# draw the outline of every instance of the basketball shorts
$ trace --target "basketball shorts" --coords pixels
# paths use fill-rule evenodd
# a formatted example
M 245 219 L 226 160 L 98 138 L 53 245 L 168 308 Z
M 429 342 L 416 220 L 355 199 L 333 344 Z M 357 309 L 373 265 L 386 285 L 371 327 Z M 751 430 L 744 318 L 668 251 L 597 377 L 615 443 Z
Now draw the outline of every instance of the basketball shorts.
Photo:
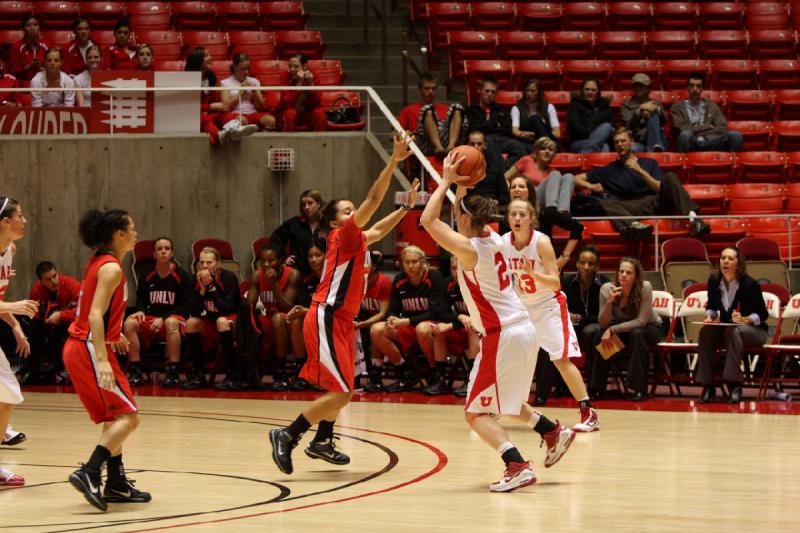
M 22 403 L 24 399 L 17 379 L 4 352 L 0 348 L 0 403 L 10 404 L 14 405 Z
M 100 387 L 97 377 L 97 363 L 94 347 L 91 341 L 86 341 L 70 337 L 64 345 L 63 354 L 64 365 L 68 371 L 74 387 L 82 403 L 93 422 L 98 423 L 112 421 L 121 415 L 138 411 L 128 380 L 120 367 L 116 356 L 111 350 L 111 345 L 107 343 L 108 359 L 115 377 L 115 386 L 113 390 L 107 390 Z
M 313 302 L 305 317 L 303 327 L 304 341 L 307 352 L 307 361 L 298 377 L 327 390 L 333 392 L 350 392 L 354 388 L 355 346 L 353 316 L 340 314 L 335 309 Z
M 448 353 L 455 356 L 460 356 L 464 355 L 469 345 L 469 335 L 466 329 L 462 327 L 462 329 L 448 331 L 446 334 L 446 340 Z
M 261 354 L 265 356 L 271 352 L 274 346 L 275 331 L 272 324 L 273 315 L 263 315 L 259 313 L 258 315 L 259 327 L 261 330 Z M 289 329 L 290 325 L 287 320 L 286 324 L 287 336 L 289 333 Z M 285 317 L 286 313 L 280 313 Z
M 154 332 L 151 328 L 152 324 L 158 317 L 147 315 L 140 321 L 139 336 L 142 350 L 148 350 L 156 344 L 160 342 L 166 342 L 166 326 L 162 324 L 161 330 Z M 179 330 L 182 337 L 185 335 L 185 318 L 178 315 L 170 315 L 179 320 L 180 324 Z
M 209 353 L 214 348 L 219 345 L 220 341 L 219 333 L 217 330 L 216 322 L 217 318 L 202 317 L 201 319 L 203 323 L 202 340 L 202 344 L 204 353 Z M 231 326 L 235 323 L 237 316 L 236 312 L 226 317 Z M 233 332 L 233 327 L 231 327 L 231 331 Z
M 418 341 L 416 333 L 416 327 L 410 325 L 408 326 L 403 326 L 395 328 L 396 338 L 395 343 L 397 344 L 401 354 L 407 354 L 412 347 L 416 345 Z
M 541 303 L 534 307 L 527 307 L 528 312 L 535 329 L 537 340 L 541 348 L 547 352 L 551 360 L 556 360 L 566 358 L 580 358 L 582 355 L 577 337 L 568 312 L 566 297 L 563 292 L 559 292 L 557 297 Z
M 538 349 L 534 326 L 529 321 L 504 327 L 498 332 L 487 333 L 481 340 L 481 347 L 469 377 L 468 393 L 465 411 L 472 413 L 483 413 L 507 415 L 519 415 L 523 404 L 528 400 L 536 364 Z

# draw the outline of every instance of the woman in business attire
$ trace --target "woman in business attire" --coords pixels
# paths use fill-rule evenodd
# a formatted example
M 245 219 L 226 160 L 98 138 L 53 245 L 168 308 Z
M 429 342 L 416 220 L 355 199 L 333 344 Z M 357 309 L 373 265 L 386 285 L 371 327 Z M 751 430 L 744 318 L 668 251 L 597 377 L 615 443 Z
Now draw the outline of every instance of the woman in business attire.
M 728 403 L 740 403 L 741 397 L 743 376 L 740 366 L 745 348 L 762 346 L 767 340 L 767 322 L 768 314 L 760 286 L 756 280 L 747 275 L 745 259 L 738 248 L 731 246 L 723 250 L 720 258 L 718 270 L 711 275 L 708 281 L 708 299 L 705 322 L 710 323 L 737 324 L 733 326 L 705 325 L 699 333 L 699 353 L 695 381 L 705 386 L 700 401 L 705 404 L 713 401 L 715 395 L 714 378 L 714 362 L 717 349 L 725 347 L 725 364 L 721 379 L 729 384 L 730 392 Z

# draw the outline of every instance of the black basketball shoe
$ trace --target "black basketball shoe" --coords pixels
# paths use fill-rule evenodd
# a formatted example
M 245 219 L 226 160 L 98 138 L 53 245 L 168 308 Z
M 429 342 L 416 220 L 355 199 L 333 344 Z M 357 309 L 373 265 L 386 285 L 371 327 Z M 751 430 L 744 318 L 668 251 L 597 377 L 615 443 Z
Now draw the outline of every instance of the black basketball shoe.
M 75 489 L 82 493 L 88 502 L 102 511 L 106 511 L 108 507 L 107 503 L 101 496 L 100 490 L 102 485 L 99 472 L 95 473 L 90 473 L 83 467 L 70 474 L 69 481 Z
M 340 451 L 336 450 L 334 440 L 335 439 L 332 438 L 317 442 L 312 441 L 304 450 L 306 455 L 314 459 L 321 459 L 329 463 L 337 465 L 345 465 L 350 463 L 350 457 Z

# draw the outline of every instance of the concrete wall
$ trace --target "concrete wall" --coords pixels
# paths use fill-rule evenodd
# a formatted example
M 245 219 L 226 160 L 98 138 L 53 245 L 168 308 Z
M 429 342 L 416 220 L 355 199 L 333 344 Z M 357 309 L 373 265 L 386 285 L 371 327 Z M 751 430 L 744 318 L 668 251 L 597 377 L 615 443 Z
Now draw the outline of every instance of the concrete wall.
M 90 252 L 80 241 L 77 228 L 81 215 L 90 208 L 124 208 L 132 214 L 141 240 L 167 234 L 175 241 L 177 260 L 186 267 L 191 263 L 190 243 L 200 237 L 215 237 L 230 240 L 245 275 L 250 271 L 252 240 L 270 234 L 281 221 L 281 208 L 285 219 L 298 213 L 300 191 L 317 187 L 326 199 L 336 196 L 360 201 L 385 164 L 364 133 L 257 135 L 237 144 L 211 148 L 205 135 L 46 137 L 4 137 L 0 143 L 0 194 L 19 199 L 29 222 L 26 237 L 17 242 L 18 250 L 14 263 L 17 274 L 9 290 L 9 298 L 25 297 L 35 277 L 33 270 L 40 260 L 54 260 L 61 272 L 80 277 Z M 281 177 L 267 169 L 267 151 L 274 147 L 294 147 L 297 159 L 295 169 Z M 393 198 L 387 197 L 379 217 L 392 210 Z M 393 249 L 393 238 L 386 239 L 380 248 L 386 251 Z M 395 181 L 389 193 L 399 188 Z

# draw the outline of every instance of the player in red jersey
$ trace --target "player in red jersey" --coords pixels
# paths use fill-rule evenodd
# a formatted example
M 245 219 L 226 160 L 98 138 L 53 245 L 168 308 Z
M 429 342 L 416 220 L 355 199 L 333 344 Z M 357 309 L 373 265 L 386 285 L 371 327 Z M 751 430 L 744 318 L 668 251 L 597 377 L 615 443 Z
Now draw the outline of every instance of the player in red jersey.
M 369 273 L 369 258 L 367 246 L 381 239 L 392 230 L 415 204 L 420 181 L 415 180 L 406 203 L 368 229 L 363 229 L 380 206 L 388 189 L 396 166 L 411 154 L 408 145 L 414 137 L 404 134 L 393 138 L 394 149 L 390 160 L 370 189 L 363 203 L 356 209 L 352 201 L 336 199 L 330 201 L 323 209 L 321 227 L 331 229 L 327 240 L 325 261 L 322 278 L 304 320 L 304 337 L 308 355 L 308 359 L 300 374 L 302 378 L 329 391 L 310 404 L 289 427 L 269 431 L 273 459 L 282 473 L 291 474 L 293 470 L 291 452 L 305 432 L 313 425 L 319 423 L 317 434 L 304 452 L 310 457 L 341 465 L 350 463 L 349 457 L 335 449 L 333 438 L 333 426 L 340 410 L 348 404 L 353 394 L 355 357 L 354 320 L 359 311 L 364 296 L 366 279 Z
M 151 500 L 150 494 L 136 489 L 132 480 L 126 478 L 122 461 L 122 445 L 139 424 L 138 410 L 127 378 L 121 369 L 114 352 L 127 353 L 128 342 L 122 333 L 123 320 L 127 301 L 127 286 L 121 263 L 123 257 L 135 247 L 137 236 L 133 220 L 124 210 L 99 211 L 90 209 L 81 219 L 79 229 L 82 241 L 96 252 L 89 262 L 84 273 L 76 318 L 69 329 L 70 338 L 65 343 L 63 354 L 64 362 L 80 399 L 93 422 L 104 424 L 99 441 L 87 463 L 69 476 L 70 483 L 96 508 L 105 511 L 109 502 L 123 503 L 128 502 L 143 503 Z M 105 489 L 101 495 L 101 468 L 107 463 L 107 479 Z

